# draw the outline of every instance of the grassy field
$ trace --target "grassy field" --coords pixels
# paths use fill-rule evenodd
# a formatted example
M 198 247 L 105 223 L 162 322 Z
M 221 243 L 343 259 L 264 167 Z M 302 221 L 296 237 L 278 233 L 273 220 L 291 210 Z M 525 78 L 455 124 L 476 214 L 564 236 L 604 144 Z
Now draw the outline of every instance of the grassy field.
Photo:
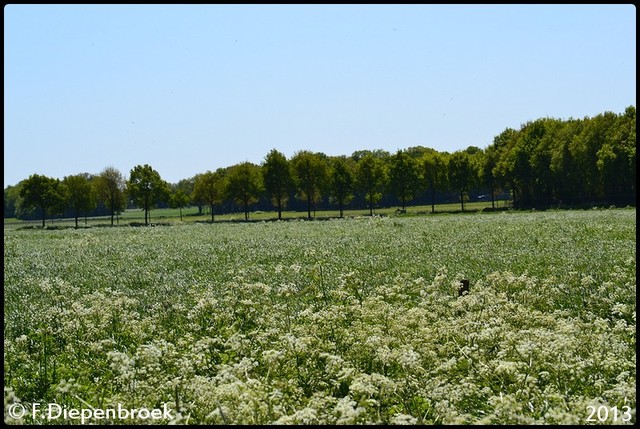
M 210 213 L 200 214 L 197 207 L 182 208 L 182 221 L 180 217 L 180 209 L 172 209 L 168 208 L 151 210 L 151 223 L 172 223 L 211 222 Z M 397 207 L 376 208 L 374 214 L 384 216 L 404 216 L 421 215 L 431 213 L 431 205 L 427 206 L 410 206 L 406 208 L 406 213 L 399 215 L 396 211 Z M 137 209 L 129 209 L 114 219 L 114 223 L 121 225 L 144 222 L 144 211 Z M 111 224 L 110 216 L 101 216 L 103 217 L 79 218 L 79 227 L 103 226 Z M 37 227 L 42 225 L 42 220 L 23 221 L 13 218 L 3 220 L 6 228 Z M 250 212 L 249 221 L 277 220 L 278 216 L 277 212 L 271 211 L 266 212 L 256 211 Z M 46 219 L 47 227 L 63 228 L 75 226 L 75 219 Z M 435 205 L 435 214 L 452 213 L 460 211 L 460 203 Z M 215 221 L 244 221 L 244 213 L 230 213 L 221 215 L 215 214 Z M 473 212 L 492 207 L 490 202 L 472 202 L 465 204 L 465 211 Z M 282 216 L 283 220 L 294 219 L 307 219 L 307 211 L 283 211 Z M 340 215 L 338 210 L 318 210 L 315 214 L 316 219 L 336 218 Z M 345 217 L 364 216 L 369 215 L 369 209 L 347 210 L 343 213 Z M 496 208 L 505 208 L 508 202 L 500 201 L 496 203 Z
M 33 404 L 54 403 L 69 409 L 170 409 L 170 418 L 88 418 L 92 423 L 287 424 L 630 424 L 636 421 L 636 209 L 603 209 L 579 211 L 514 212 L 455 214 L 360 217 L 314 222 L 203 223 L 171 221 L 168 226 L 41 230 L 6 227 L 4 233 L 4 347 L 5 423 L 53 423 L 32 410 Z M 458 297 L 460 280 L 469 279 L 470 293 Z M 15 416 L 16 403 L 29 411 L 23 416 Z M 60 417 L 55 422 L 78 423 L 78 419 Z

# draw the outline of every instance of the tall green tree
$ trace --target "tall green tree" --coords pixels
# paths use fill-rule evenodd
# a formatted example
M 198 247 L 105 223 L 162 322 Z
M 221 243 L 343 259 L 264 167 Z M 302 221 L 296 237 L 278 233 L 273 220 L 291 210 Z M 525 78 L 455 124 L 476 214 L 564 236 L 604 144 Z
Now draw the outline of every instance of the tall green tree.
M 311 213 L 312 209 L 320 199 L 327 182 L 327 164 L 320 154 L 307 151 L 299 151 L 293 156 L 291 161 L 294 179 L 298 192 L 298 198 L 307 201 L 308 220 L 312 218 Z
M 211 223 L 215 221 L 214 209 L 216 205 L 221 203 L 224 199 L 226 190 L 225 177 L 225 173 L 223 169 L 219 169 L 215 172 L 209 171 L 195 176 L 193 199 L 199 204 L 205 204 L 209 206 L 211 214 Z
M 533 206 L 533 183 L 535 179 L 534 172 L 532 166 L 532 155 L 537 145 L 539 139 L 544 133 L 544 127 L 540 122 L 529 121 L 521 127 L 517 134 L 515 139 L 508 152 L 505 160 L 507 165 L 512 184 L 514 207 L 521 208 Z
M 532 144 L 529 163 L 531 167 L 531 172 L 533 179 L 531 183 L 531 194 L 533 204 L 545 207 L 550 206 L 554 199 L 554 179 L 551 166 L 554 147 L 557 143 L 557 138 L 559 131 L 562 127 L 562 121 L 551 118 L 544 118 L 537 121 L 540 130 Z
M 624 164 L 624 181 L 621 185 L 622 189 L 622 193 L 624 197 L 629 196 L 630 200 L 635 206 L 637 186 L 636 176 L 636 155 L 637 151 L 636 130 L 636 110 L 635 106 L 630 106 L 625 109 L 624 113 L 619 120 L 614 135 L 614 139 L 619 142 L 621 158 L 625 160 Z
M 75 222 L 75 228 L 78 229 L 78 219 L 81 213 L 84 213 L 85 215 L 96 207 L 96 199 L 95 192 L 92 186 L 90 176 L 90 175 L 86 173 L 84 174 L 80 174 L 63 177 L 62 185 L 67 206 L 73 210 Z
M 329 174 L 329 191 L 331 200 L 338 205 L 341 219 L 343 216 L 344 206 L 350 202 L 353 198 L 353 191 L 354 177 L 353 168 L 345 157 L 336 157 L 332 159 Z
M 284 155 L 273 148 L 265 158 L 261 168 L 265 190 L 267 194 L 271 199 L 272 203 L 276 208 L 278 212 L 278 219 L 282 219 L 282 210 L 286 205 L 290 192 L 294 186 L 293 177 L 290 164 Z
M 419 184 L 419 178 L 418 165 L 416 160 L 403 150 L 398 150 L 389 160 L 389 191 L 398 198 L 401 203 L 402 209 L 405 210 L 407 201 L 411 201 L 415 197 Z
M 369 204 L 370 214 L 373 217 L 374 208 L 375 204 L 382 198 L 382 192 L 386 179 L 386 173 L 382 159 L 371 154 L 366 154 L 359 159 L 356 168 L 356 187 L 364 192 L 366 198 Z
M 435 214 L 435 196 L 437 190 L 444 191 L 447 187 L 447 161 L 446 154 L 434 151 L 425 153 L 421 159 L 423 176 L 422 174 L 423 180 L 431 194 L 431 212 Z
M 484 155 L 481 160 L 481 164 L 479 166 L 479 179 L 481 184 L 489 190 L 493 210 L 495 208 L 495 200 L 497 185 L 497 180 L 494 171 L 498 161 L 498 152 L 496 148 L 490 145 L 484 152 Z
M 616 115 L 610 112 L 605 112 L 585 121 L 583 126 L 579 135 L 574 136 L 570 149 L 573 158 L 575 162 L 582 195 L 580 199 L 591 202 L 604 195 L 603 180 L 599 170 L 598 163 L 598 153 L 601 149 L 610 139 L 610 134 L 614 127 L 617 119 Z M 606 157 L 608 151 L 606 148 L 601 154 L 601 158 Z
M 125 181 L 122 174 L 114 167 L 108 166 L 94 180 L 94 185 L 98 201 L 102 202 L 110 212 L 111 222 L 112 227 L 114 224 L 114 215 L 124 210 L 126 206 Z
M 163 180 L 158 172 L 149 165 L 136 165 L 130 172 L 130 177 L 127 183 L 127 193 L 136 205 L 144 210 L 145 214 L 145 225 L 149 224 L 149 213 L 151 209 L 155 208 L 158 203 L 168 201 L 169 189 L 168 183 Z
M 498 185 L 504 189 L 509 189 L 513 203 L 515 204 L 516 194 L 516 188 L 513 170 L 512 156 L 511 155 L 513 148 L 518 137 L 518 131 L 511 128 L 507 128 L 495 137 L 492 146 L 495 147 L 498 152 L 498 161 L 493 170 L 493 174 Z
M 36 209 L 40 210 L 42 218 L 42 227 L 44 228 L 47 213 L 56 213 L 63 205 L 64 199 L 61 193 L 60 180 L 33 173 L 21 186 L 20 193 L 24 207 L 30 209 Z
M 173 185 L 173 190 L 180 190 L 188 197 L 188 201 L 187 205 L 197 205 L 199 210 L 199 214 L 202 214 L 202 205 L 193 199 L 194 193 L 195 180 L 196 176 L 188 178 L 179 180 L 176 184 Z
M 569 148 L 569 143 L 572 136 L 566 133 L 568 127 L 566 124 L 560 132 L 560 136 L 551 154 L 550 171 L 553 182 L 554 195 L 556 198 L 559 206 L 571 200 L 571 195 L 575 187 L 574 181 L 575 174 L 573 171 L 573 160 Z
M 596 163 L 604 200 L 613 203 L 627 203 L 632 201 L 631 195 L 635 195 L 636 161 L 636 131 L 635 108 L 631 106 L 625 110 L 625 113 L 617 117 L 614 124 L 610 126 L 602 145 L 596 154 L 597 158 Z
M 249 220 L 249 205 L 257 202 L 260 194 L 263 188 L 262 177 L 259 166 L 249 162 L 245 162 L 231 167 L 227 174 L 227 196 L 235 201 L 235 203 L 242 206 L 244 210 L 245 220 Z
M 171 193 L 169 199 L 169 206 L 172 208 L 179 208 L 180 217 L 181 223 L 183 220 L 183 214 L 182 209 L 188 205 L 190 200 L 189 195 L 187 194 L 181 189 L 176 186 L 171 186 Z
M 468 192 L 473 179 L 474 172 L 473 169 L 469 154 L 463 151 L 457 151 L 452 154 L 449 160 L 448 167 L 448 176 L 451 187 L 457 191 L 460 198 L 461 209 L 464 213 L 465 210 L 464 202 L 467 197 L 468 199 Z
M 20 208 L 22 204 L 21 203 L 20 190 L 25 179 L 14 186 L 8 185 L 4 190 L 4 218 L 21 217 Z

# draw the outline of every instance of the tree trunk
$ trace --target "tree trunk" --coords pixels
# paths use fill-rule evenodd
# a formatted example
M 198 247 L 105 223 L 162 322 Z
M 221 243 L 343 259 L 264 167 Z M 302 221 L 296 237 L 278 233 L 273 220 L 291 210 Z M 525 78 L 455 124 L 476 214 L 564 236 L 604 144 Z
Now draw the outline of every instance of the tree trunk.
M 434 213 L 435 213 L 435 188 L 432 187 L 431 198 L 432 202 L 431 206 L 432 208 L 431 212 Z
M 114 223 L 114 215 L 115 205 L 115 201 L 113 196 L 111 196 L 110 203 L 110 207 L 111 223 L 111 227 L 113 227 Z

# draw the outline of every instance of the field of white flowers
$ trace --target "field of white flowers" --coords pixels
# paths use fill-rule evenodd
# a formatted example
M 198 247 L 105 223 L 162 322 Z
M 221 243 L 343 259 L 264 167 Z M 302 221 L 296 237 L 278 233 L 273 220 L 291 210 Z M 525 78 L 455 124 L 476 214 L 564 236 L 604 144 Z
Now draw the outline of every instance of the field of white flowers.
M 71 415 L 54 420 L 32 411 L 33 404 L 55 403 L 67 409 L 170 408 L 172 417 L 150 423 L 229 424 L 534 424 L 636 423 L 636 209 L 585 211 L 440 215 L 409 218 L 360 218 L 340 220 L 209 224 L 52 230 L 4 230 L 4 391 L 6 423 L 78 423 Z M 470 294 L 458 297 L 460 279 L 470 280 Z M 93 423 L 131 423 L 122 419 L 93 419 Z

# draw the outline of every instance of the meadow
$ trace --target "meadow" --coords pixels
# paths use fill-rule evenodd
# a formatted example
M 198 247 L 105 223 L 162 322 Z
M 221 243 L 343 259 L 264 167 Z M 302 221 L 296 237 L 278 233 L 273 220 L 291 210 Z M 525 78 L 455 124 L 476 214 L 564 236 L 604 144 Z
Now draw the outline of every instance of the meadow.
M 211 221 L 211 215 L 206 207 L 204 213 L 200 213 L 197 207 L 191 206 L 181 209 L 162 208 L 150 210 L 151 224 L 165 224 L 203 222 L 207 223 Z M 116 226 L 138 225 L 144 222 L 144 211 L 140 209 L 129 209 L 113 218 Z M 22 220 L 14 218 L 4 219 L 4 229 L 40 228 L 42 224 L 41 219 L 31 220 Z M 102 226 L 110 226 L 110 216 L 87 217 L 79 217 L 79 228 Z M 75 226 L 75 220 L 71 218 L 46 219 L 46 226 L 50 229 L 71 228 Z M 276 211 L 252 211 L 249 218 L 250 221 L 270 221 L 279 219 Z M 235 212 L 220 214 L 215 212 L 215 222 L 244 222 L 244 213 Z M 488 201 L 465 202 L 465 211 L 471 213 L 483 210 L 489 210 L 493 205 Z M 408 206 L 403 217 L 430 214 L 432 209 L 431 205 Z M 435 205 L 435 214 L 448 214 L 460 211 L 460 203 L 443 203 Z M 282 211 L 282 220 L 296 220 L 307 219 L 307 211 Z M 313 217 L 317 219 L 323 219 L 338 218 L 340 214 L 338 210 L 317 210 Z M 379 207 L 374 210 L 374 215 L 385 216 L 396 216 L 398 207 Z M 368 209 L 349 209 L 344 211 L 344 217 L 357 217 L 366 216 L 370 214 Z M 495 208 L 499 210 L 506 210 L 510 205 L 509 201 L 501 200 L 495 202 Z M 182 210 L 182 219 L 179 215 Z
M 171 409 L 171 417 L 156 420 L 91 417 L 91 423 L 301 424 L 635 424 L 636 394 L 636 212 L 635 208 L 573 211 L 513 212 L 348 218 L 331 220 L 234 223 L 175 222 L 166 226 L 35 230 L 4 227 L 4 390 L 6 423 L 78 423 L 73 417 L 53 419 L 33 411 L 33 404 L 55 403 L 68 409 Z M 458 296 L 460 280 L 469 279 L 470 293 Z

